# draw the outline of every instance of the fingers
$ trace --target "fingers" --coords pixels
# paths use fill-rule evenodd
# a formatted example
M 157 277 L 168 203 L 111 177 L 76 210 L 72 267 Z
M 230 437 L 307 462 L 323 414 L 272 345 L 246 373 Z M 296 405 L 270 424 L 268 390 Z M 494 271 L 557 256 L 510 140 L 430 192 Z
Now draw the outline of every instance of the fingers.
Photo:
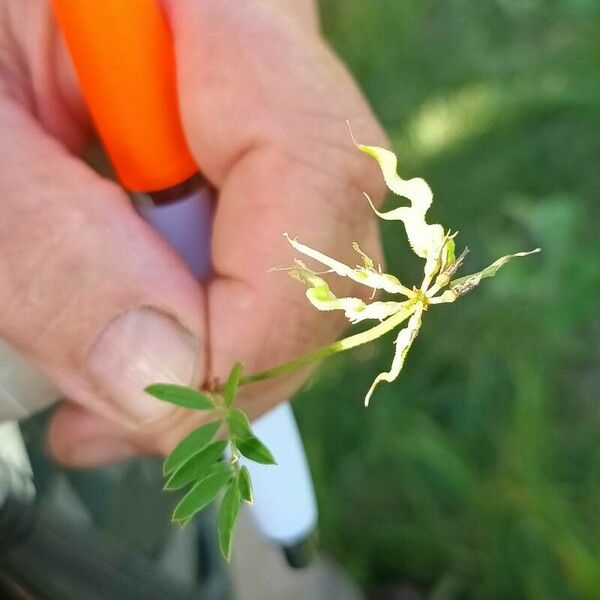
M 151 399 L 142 391 L 145 385 L 158 380 L 189 384 L 198 383 L 204 376 L 204 348 L 203 301 L 201 291 L 180 260 L 134 213 L 126 196 L 113 184 L 101 179 L 79 160 L 69 155 L 62 145 L 48 136 L 29 113 L 6 98 L 0 98 L 0 211 L 0 334 L 32 360 L 75 402 L 132 432 L 145 428 L 156 434 L 178 418 L 170 406 Z
M 380 197 L 384 194 L 377 170 L 353 148 L 344 120 L 351 119 L 357 136 L 366 143 L 385 144 L 384 136 L 351 78 L 315 35 L 309 35 L 277 2 L 241 3 L 224 0 L 198 3 L 190 0 L 170 0 L 168 12 L 175 38 L 182 114 L 190 146 L 206 175 L 220 188 L 213 243 L 213 260 L 217 276 L 209 287 L 211 371 L 221 377 L 239 359 L 249 372 L 277 364 L 329 341 L 339 334 L 344 324 L 331 315 L 318 314 L 306 301 L 303 289 L 281 273 L 269 273 L 270 267 L 291 264 L 293 256 L 282 235 L 285 231 L 342 260 L 357 264 L 350 242 L 357 241 L 378 260 L 379 246 L 375 221 L 361 194 L 363 190 Z M 301 380 L 298 376 L 250 393 L 250 412 L 256 415 L 291 393 Z M 334 291 L 341 296 L 350 294 L 349 282 L 339 281 Z

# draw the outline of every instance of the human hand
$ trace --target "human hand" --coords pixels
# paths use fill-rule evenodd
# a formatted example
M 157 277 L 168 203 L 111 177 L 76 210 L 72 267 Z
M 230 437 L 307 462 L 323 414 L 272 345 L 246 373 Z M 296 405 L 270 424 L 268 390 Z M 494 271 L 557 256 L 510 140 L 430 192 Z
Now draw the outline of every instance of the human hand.
M 376 223 L 360 192 L 381 198 L 383 190 L 376 167 L 353 149 L 344 122 L 348 118 L 361 142 L 385 145 L 384 136 L 350 77 L 319 36 L 314 3 L 300 0 L 251 2 L 174 0 L 163 2 L 175 44 L 182 121 L 191 150 L 202 171 L 218 191 L 212 250 L 215 277 L 201 289 L 175 254 L 134 212 L 119 187 L 94 173 L 78 156 L 89 142 L 91 126 L 64 46 L 56 30 L 48 0 L 0 1 L 0 126 L 2 210 L 0 229 L 0 332 L 51 377 L 69 399 L 56 411 L 48 434 L 52 451 L 58 460 L 73 466 L 96 466 L 141 453 L 166 453 L 204 417 L 154 401 L 142 391 L 147 384 L 157 381 L 201 385 L 209 375 L 223 377 L 237 360 L 250 372 L 280 363 L 337 337 L 344 323 L 315 313 L 289 278 L 267 272 L 271 267 L 290 263 L 291 253 L 281 234 L 286 231 L 346 262 L 356 261 L 347 240 L 356 240 L 373 257 L 380 255 Z M 306 375 L 305 371 L 264 385 L 248 386 L 240 396 L 243 408 L 255 417 L 291 395 Z M 338 295 L 361 294 L 347 283 Z

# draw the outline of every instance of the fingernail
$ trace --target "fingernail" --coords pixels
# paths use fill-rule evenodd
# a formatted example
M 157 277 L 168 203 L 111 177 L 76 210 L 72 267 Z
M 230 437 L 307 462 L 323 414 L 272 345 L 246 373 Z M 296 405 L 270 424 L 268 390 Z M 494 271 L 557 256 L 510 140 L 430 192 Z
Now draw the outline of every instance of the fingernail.
M 90 351 L 87 364 L 88 375 L 92 384 L 101 395 L 129 416 L 142 424 L 156 421 L 173 411 L 173 406 L 154 399 L 144 392 L 144 388 L 152 383 L 160 382 L 191 386 L 196 383 L 196 367 L 199 348 L 198 339 L 171 316 L 156 309 L 145 307 L 125 312 L 110 323 Z

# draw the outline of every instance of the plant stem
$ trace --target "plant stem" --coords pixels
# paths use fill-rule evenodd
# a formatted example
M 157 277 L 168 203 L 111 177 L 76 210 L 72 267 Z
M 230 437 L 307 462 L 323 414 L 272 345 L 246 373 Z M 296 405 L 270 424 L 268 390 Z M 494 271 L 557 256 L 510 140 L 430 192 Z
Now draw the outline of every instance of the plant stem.
M 244 376 L 240 380 L 239 385 L 244 385 L 281 376 L 314 362 L 343 351 L 348 350 L 372 341 L 378 338 L 392 330 L 408 318 L 415 311 L 417 300 L 413 303 L 408 305 L 384 321 L 368 330 L 348 337 L 307 353 L 280 365 L 266 370 Z

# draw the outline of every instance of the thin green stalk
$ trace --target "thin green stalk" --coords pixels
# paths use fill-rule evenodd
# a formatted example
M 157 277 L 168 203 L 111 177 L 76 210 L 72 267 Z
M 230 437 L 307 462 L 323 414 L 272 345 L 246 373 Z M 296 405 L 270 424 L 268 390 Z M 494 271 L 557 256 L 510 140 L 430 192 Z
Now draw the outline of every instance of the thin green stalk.
M 416 302 L 410 305 L 369 330 L 353 335 L 302 355 L 290 361 L 266 370 L 244 376 L 240 379 L 239 386 L 278 377 L 307 365 L 335 354 L 371 342 L 392 330 L 408 318 L 414 311 L 416 306 Z

